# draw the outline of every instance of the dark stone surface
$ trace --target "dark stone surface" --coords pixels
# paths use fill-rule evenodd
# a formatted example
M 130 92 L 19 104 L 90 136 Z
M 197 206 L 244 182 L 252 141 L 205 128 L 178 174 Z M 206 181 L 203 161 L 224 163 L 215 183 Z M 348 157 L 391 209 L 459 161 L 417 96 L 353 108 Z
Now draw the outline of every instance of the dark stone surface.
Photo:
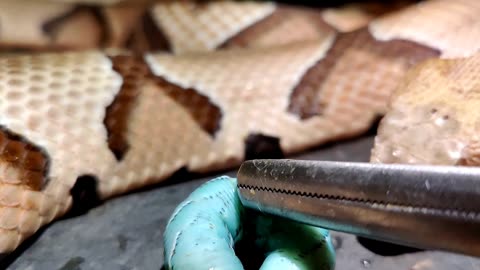
M 92 269 L 119 270 L 160 270 L 163 260 L 163 251 L 162 234 L 167 221 L 175 206 L 198 186 L 214 176 L 210 176 L 186 182 L 157 187 L 111 200 L 81 216 L 57 221 L 21 248 L 22 252 L 18 252 L 6 258 L 7 269 L 14 270 L 88 270 Z M 376 255 L 360 245 L 355 236 L 341 233 L 332 233 L 337 247 L 337 269 L 342 270 L 364 269 L 421 270 L 433 269 L 437 270 L 472 269 L 480 269 L 480 259 L 439 252 L 419 252 L 388 257 Z M 303 159 L 351 161 L 367 161 L 372 143 L 371 136 L 324 147 L 297 157 Z M 234 175 L 235 171 L 227 174 Z

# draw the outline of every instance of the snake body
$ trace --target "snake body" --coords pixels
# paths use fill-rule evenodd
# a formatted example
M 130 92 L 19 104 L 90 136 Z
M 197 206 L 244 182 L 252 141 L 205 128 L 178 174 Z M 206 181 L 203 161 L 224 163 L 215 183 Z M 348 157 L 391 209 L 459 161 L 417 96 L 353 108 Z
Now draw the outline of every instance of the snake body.
M 71 191 L 83 181 L 94 179 L 99 196 L 104 199 L 164 180 L 182 167 L 195 173 L 235 167 L 244 159 L 251 144 L 258 147 L 258 141 L 277 144 L 283 154 L 292 154 L 332 140 L 354 136 L 368 129 L 377 116 L 386 113 L 391 92 L 403 85 L 407 70 L 428 59 L 469 57 L 480 48 L 480 2 L 473 0 L 432 0 L 390 13 L 375 19 L 360 13 L 352 23 L 344 23 L 349 13 L 322 12 L 267 3 L 249 3 L 217 2 L 206 4 L 179 3 L 133 4 L 86 6 L 64 1 L 51 2 L 6 0 L 0 3 L 0 46 L 4 48 L 44 50 L 70 50 L 62 52 L 8 54 L 0 59 L 0 252 L 10 252 L 41 227 L 64 214 L 73 205 Z M 98 51 L 91 48 L 100 47 L 122 49 Z
M 371 162 L 424 164 L 474 166 L 480 166 L 480 76 L 480 52 L 468 58 L 433 60 L 423 63 L 410 71 L 403 85 L 393 95 L 389 110 L 381 122 L 372 152 Z

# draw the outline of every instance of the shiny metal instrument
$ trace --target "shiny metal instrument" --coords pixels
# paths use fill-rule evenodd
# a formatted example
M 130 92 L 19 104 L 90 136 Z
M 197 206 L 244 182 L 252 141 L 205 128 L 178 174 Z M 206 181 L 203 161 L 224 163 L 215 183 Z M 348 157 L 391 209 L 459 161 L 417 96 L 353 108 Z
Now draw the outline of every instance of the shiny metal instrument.
M 471 255 L 480 256 L 480 168 L 412 165 L 396 165 L 316 161 L 280 160 L 253 160 L 244 163 L 238 172 L 238 186 L 241 199 L 245 206 L 275 215 L 313 225 L 375 239 L 421 248 L 443 250 Z

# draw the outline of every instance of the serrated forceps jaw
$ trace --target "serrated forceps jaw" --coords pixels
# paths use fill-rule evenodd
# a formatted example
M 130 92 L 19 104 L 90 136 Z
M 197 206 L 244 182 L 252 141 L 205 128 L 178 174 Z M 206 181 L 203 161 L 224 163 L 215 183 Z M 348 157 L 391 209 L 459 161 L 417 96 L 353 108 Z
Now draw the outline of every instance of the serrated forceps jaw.
M 436 166 L 402 165 L 314 161 L 282 160 L 255 160 L 245 162 L 241 167 L 238 174 L 238 189 L 243 204 L 247 207 L 312 225 L 420 248 L 444 250 L 472 255 L 480 256 L 480 168 Z

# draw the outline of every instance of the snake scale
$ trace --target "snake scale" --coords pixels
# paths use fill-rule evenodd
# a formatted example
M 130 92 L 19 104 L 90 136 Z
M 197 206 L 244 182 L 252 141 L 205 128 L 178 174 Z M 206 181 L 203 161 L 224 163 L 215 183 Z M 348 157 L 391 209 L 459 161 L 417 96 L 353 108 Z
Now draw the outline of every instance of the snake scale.
M 476 53 L 480 47 L 480 2 L 475 0 L 431 0 L 388 11 L 355 6 L 344 9 L 315 10 L 264 2 L 213 2 L 209 3 L 134 1 L 17 0 L 0 1 L 0 46 L 5 53 L 0 60 L 0 253 L 10 252 L 41 227 L 66 213 L 72 206 L 72 191 L 79 182 L 94 178 L 98 195 L 104 199 L 164 180 L 183 167 L 192 172 L 205 172 L 234 167 L 240 164 L 251 145 L 276 144 L 286 156 L 330 141 L 355 136 L 367 130 L 379 115 L 387 114 L 381 124 L 372 157 L 373 162 L 441 163 L 478 166 L 480 159 L 479 129 L 480 56 Z M 417 137 L 419 129 L 427 133 Z

